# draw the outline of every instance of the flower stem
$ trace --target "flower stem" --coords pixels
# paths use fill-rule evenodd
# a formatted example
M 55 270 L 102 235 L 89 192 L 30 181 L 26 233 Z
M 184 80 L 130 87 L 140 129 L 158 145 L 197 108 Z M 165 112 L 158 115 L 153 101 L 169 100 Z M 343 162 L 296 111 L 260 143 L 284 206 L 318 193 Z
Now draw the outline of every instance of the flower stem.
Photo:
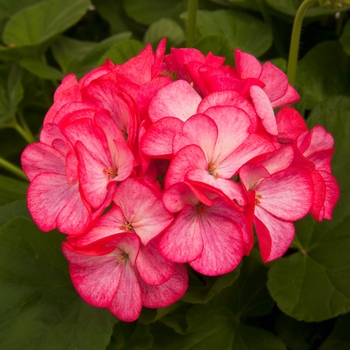
M 29 130 L 30 129 L 26 130 L 23 128 L 16 122 L 17 123 L 13 124 L 14 129 L 29 143 L 32 143 L 36 141 L 35 137 L 32 134 Z
M 290 85 L 294 86 L 295 82 L 297 63 L 298 58 L 299 46 L 301 30 L 303 19 L 306 11 L 310 5 L 318 0 L 304 0 L 300 6 L 296 14 L 293 25 L 291 41 L 290 46 L 287 73 L 288 80 Z
M 196 25 L 196 17 L 198 5 L 198 0 L 188 0 L 188 19 L 187 32 L 187 36 L 186 47 L 192 47 L 195 41 Z
M 0 166 L 17 176 L 27 181 L 28 181 L 28 179 L 25 174 L 20 168 L 16 166 L 4 159 L 5 158 L 0 157 Z

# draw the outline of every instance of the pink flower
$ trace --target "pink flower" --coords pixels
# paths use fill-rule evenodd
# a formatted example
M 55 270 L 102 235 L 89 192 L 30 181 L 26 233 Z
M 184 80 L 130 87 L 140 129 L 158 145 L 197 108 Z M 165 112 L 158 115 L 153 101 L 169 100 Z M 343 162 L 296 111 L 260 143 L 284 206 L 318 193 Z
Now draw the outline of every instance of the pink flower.
M 305 216 L 309 211 L 314 196 L 312 180 L 309 172 L 302 167 L 291 166 L 294 159 L 294 153 L 292 147 L 285 146 L 267 156 L 243 166 L 239 172 L 239 176 L 247 191 L 252 191 L 255 195 L 254 224 L 258 238 L 261 253 L 263 261 L 266 262 L 273 260 L 283 255 L 290 245 L 294 237 L 295 231 L 293 221 L 298 220 Z
M 187 288 L 188 280 L 186 268 L 182 265 L 178 264 L 173 265 L 173 271 L 167 279 L 157 277 L 158 273 L 162 273 L 161 267 L 164 261 L 155 248 L 143 246 L 138 236 L 130 232 L 123 232 L 95 242 L 81 249 L 75 247 L 67 243 L 63 243 L 63 252 L 69 262 L 69 269 L 73 284 L 80 295 L 87 303 L 97 307 L 106 307 L 121 320 L 129 322 L 137 319 L 141 311 L 142 305 L 151 308 L 167 307 L 183 296 Z

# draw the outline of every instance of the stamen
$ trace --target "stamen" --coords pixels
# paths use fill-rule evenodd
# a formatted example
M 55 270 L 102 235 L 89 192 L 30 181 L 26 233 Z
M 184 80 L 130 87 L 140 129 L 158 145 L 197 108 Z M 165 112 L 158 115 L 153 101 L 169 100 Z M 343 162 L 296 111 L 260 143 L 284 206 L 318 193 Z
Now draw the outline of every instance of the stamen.
M 127 232 L 134 232 L 134 230 L 132 224 L 129 222 L 125 222 L 123 225 L 119 226 L 120 229 Z
M 216 180 L 219 176 L 220 175 L 216 172 L 217 166 L 211 163 L 208 166 L 208 170 L 209 174 L 210 174 L 215 177 Z
M 128 259 L 129 255 L 125 252 L 123 252 L 123 253 L 119 255 L 117 260 L 116 263 L 118 266 L 121 263 L 125 262 Z
M 108 180 L 114 179 L 118 174 L 118 170 L 117 168 L 110 170 L 112 169 L 105 168 L 104 170 L 103 168 L 103 172 L 107 175 Z
M 256 204 L 260 204 L 260 200 L 262 197 L 260 194 L 256 193 L 255 196 L 255 202 Z

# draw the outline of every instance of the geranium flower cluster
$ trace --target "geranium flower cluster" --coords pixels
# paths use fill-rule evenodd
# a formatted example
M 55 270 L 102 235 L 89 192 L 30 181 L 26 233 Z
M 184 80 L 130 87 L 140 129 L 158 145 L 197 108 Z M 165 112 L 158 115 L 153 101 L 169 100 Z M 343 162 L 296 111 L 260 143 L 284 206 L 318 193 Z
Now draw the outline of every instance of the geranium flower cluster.
M 22 166 L 31 183 L 28 192 L 28 204 L 32 217 L 42 231 L 48 231 L 57 228 L 68 236 L 63 245 L 74 287 L 85 301 L 97 307 L 106 307 L 121 320 L 130 321 L 137 319 L 143 306 L 151 308 L 167 307 L 183 296 L 188 286 L 186 263 L 201 274 L 214 276 L 231 272 L 253 248 L 255 230 L 263 261 L 267 262 L 282 256 L 291 244 L 295 233 L 294 222 L 309 213 L 317 220 L 330 219 L 339 195 L 338 185 L 331 173 L 331 158 L 333 151 L 333 138 L 322 126 L 309 130 L 300 114 L 294 109 L 286 106 L 297 101 L 299 96 L 282 71 L 268 62 L 262 65 L 254 56 L 235 50 L 236 68 L 224 65 L 224 58 L 209 53 L 205 56 L 196 49 L 174 49 L 166 56 L 164 39 L 154 53 L 149 44 L 140 54 L 121 65 L 115 65 L 110 61 L 88 73 L 79 80 L 72 74 L 66 76 L 56 91 L 53 104 L 45 118 L 39 142 L 31 144 L 22 153 Z

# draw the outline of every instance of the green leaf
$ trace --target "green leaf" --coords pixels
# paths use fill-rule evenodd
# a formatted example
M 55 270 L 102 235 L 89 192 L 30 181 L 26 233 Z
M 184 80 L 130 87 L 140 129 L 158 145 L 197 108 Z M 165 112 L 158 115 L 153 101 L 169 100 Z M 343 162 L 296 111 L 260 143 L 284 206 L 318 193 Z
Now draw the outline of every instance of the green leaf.
M 103 350 L 109 342 L 113 325 L 116 320 L 107 310 L 94 308 L 86 304 L 76 293 L 71 283 L 66 262 L 61 251 L 61 246 L 64 236 L 56 232 L 44 233 L 40 231 L 32 221 L 19 216 L 0 228 L 0 296 L 0 348 L 5 349 L 12 349 L 41 350 L 48 349 L 57 350 L 66 349 Z
M 18 200 L 10 203 L 5 204 L 0 207 L 0 227 L 4 225 L 9 221 L 16 217 L 23 216 L 29 219 L 31 218 L 27 206 L 27 202 L 24 200 Z
M 115 64 L 123 64 L 128 60 L 139 54 L 139 53 L 145 46 L 141 42 L 134 40 L 125 40 L 116 44 L 107 51 L 101 58 L 98 65 L 104 64 L 107 58 L 111 60 Z
M 140 350 L 149 348 L 152 344 L 153 338 L 150 332 L 150 327 L 140 322 L 130 323 L 124 323 L 120 322 L 115 325 L 112 337 L 111 342 L 106 350 L 123 350 L 125 349 Z
M 227 38 L 233 48 L 238 48 L 256 56 L 260 56 L 269 49 L 272 44 L 272 32 L 268 25 L 254 17 L 247 14 L 235 12 L 228 10 L 220 10 L 216 11 L 197 11 L 197 27 L 199 34 L 203 37 L 211 35 L 221 35 Z M 186 18 L 187 14 L 182 17 Z
M 312 347 L 313 343 L 312 338 L 312 328 L 314 327 L 314 323 L 309 323 L 296 320 L 282 313 L 275 319 L 275 331 L 279 338 L 283 340 L 283 341 L 290 350 L 308 350 Z
M 306 109 L 311 109 L 328 97 L 341 94 L 348 94 L 350 91 L 350 58 L 344 52 L 338 42 L 334 41 L 326 41 L 315 46 L 302 58 L 298 64 L 296 83 L 297 89 L 301 96 L 301 101 Z
M 164 17 L 176 19 L 183 12 L 187 9 L 188 0 L 150 0 L 146 1 L 142 0 L 124 0 L 124 8 L 128 16 L 135 20 L 136 22 L 141 23 L 147 25 L 151 24 L 157 20 Z
M 343 48 L 345 52 L 349 55 L 350 55 L 350 21 L 348 21 L 345 26 L 343 30 L 342 34 L 339 39 L 339 41 Z
M 25 58 L 19 61 L 21 66 L 33 74 L 43 79 L 56 80 L 61 80 L 64 76 L 62 72 L 55 68 L 49 66 L 41 61 L 29 58 Z
M 162 38 L 167 37 L 167 46 L 171 47 L 179 45 L 185 41 L 185 34 L 183 29 L 174 21 L 170 19 L 166 18 L 161 18 L 161 19 L 153 23 L 148 29 L 145 34 L 144 39 L 144 43 L 151 43 L 152 46 L 156 46 Z
M 107 0 L 94 0 L 93 2 L 97 9 L 100 15 L 109 23 L 112 33 L 118 33 L 123 32 L 131 30 L 130 29 L 127 23 L 128 22 L 123 9 L 123 1 Z
M 0 12 L 3 16 L 7 17 L 11 17 L 13 15 L 17 12 L 24 9 L 25 8 L 35 4 L 44 1 L 42 0 L 19 0 L 15 1 L 7 0 L 0 0 Z
M 241 317 L 255 317 L 268 314 L 273 309 L 274 302 L 270 296 L 266 287 L 267 275 L 267 268 L 250 257 L 245 257 L 243 260 L 243 264 L 238 279 L 229 287 L 221 291 L 219 294 L 209 301 L 207 305 L 218 307 L 226 307 L 235 315 Z
M 301 4 L 304 0 L 291 0 L 287 1 L 283 0 L 266 0 L 267 3 L 276 10 L 294 17 L 296 13 Z M 325 15 L 330 14 L 335 12 L 335 10 L 332 10 L 320 7 L 318 2 L 315 2 L 317 3 L 311 5 L 308 9 L 305 15 L 305 17 L 311 17 Z
M 23 97 L 23 88 L 21 83 L 22 75 L 22 69 L 17 65 L 13 64 L 9 69 L 8 75 L 0 75 L 0 128 L 6 123 L 7 123 L 13 118 L 19 103 Z
M 184 335 L 180 335 L 171 330 L 158 324 L 153 325 L 154 343 L 152 349 L 157 350 L 198 350 L 210 350 L 214 349 L 227 350 L 286 350 L 284 344 L 270 332 L 262 329 L 238 323 L 234 315 L 227 310 L 221 309 L 206 310 L 202 305 L 193 307 L 189 312 L 187 317 L 188 323 L 188 332 Z M 156 334 L 160 335 L 158 338 Z
M 120 33 L 120 34 L 112 36 L 98 43 L 82 41 L 62 36 L 55 41 L 52 46 L 52 51 L 55 58 L 61 67 L 62 71 L 66 74 L 70 73 L 74 73 L 79 77 L 91 70 L 97 66 L 102 56 L 114 45 L 120 41 L 128 39 L 131 35 L 131 33 Z
M 27 182 L 20 181 L 6 176 L 0 175 L 0 205 L 3 205 L 10 202 L 21 199 L 25 199 L 26 197 L 27 190 L 28 186 Z
M 231 285 L 238 278 L 240 271 L 239 267 L 231 272 L 223 275 L 213 277 L 209 276 L 201 275 L 189 268 L 189 278 L 190 278 L 188 290 L 181 300 L 186 302 L 193 303 L 206 303 L 223 289 Z
M 349 331 L 350 327 L 350 313 L 339 317 L 332 332 L 325 342 L 320 346 L 319 350 L 348 350 L 350 347 L 350 335 Z
M 349 99 L 337 97 L 326 101 L 313 110 L 308 120 L 309 125 L 321 124 L 335 137 L 335 153 L 333 157 L 333 172 L 339 183 L 341 195 L 340 199 L 334 211 L 332 220 L 318 223 L 312 218 L 308 217 L 298 222 L 296 226 L 296 243 L 300 251 L 286 258 L 280 259 L 273 264 L 269 271 L 268 289 L 282 311 L 293 318 L 310 322 L 323 320 L 338 316 L 350 310 L 350 256 L 348 248 L 350 244 L 350 188 L 348 178 L 350 170 L 350 150 L 348 143 L 350 136 L 350 113 L 348 109 Z M 333 108 L 338 105 L 338 109 Z
M 17 12 L 7 23 L 4 29 L 3 36 L 3 40 L 6 45 L 19 47 L 29 45 L 36 45 L 44 42 L 67 29 L 77 22 L 84 14 L 91 4 L 89 0 L 52 0 L 39 3 L 30 7 L 25 8 L 21 11 Z

